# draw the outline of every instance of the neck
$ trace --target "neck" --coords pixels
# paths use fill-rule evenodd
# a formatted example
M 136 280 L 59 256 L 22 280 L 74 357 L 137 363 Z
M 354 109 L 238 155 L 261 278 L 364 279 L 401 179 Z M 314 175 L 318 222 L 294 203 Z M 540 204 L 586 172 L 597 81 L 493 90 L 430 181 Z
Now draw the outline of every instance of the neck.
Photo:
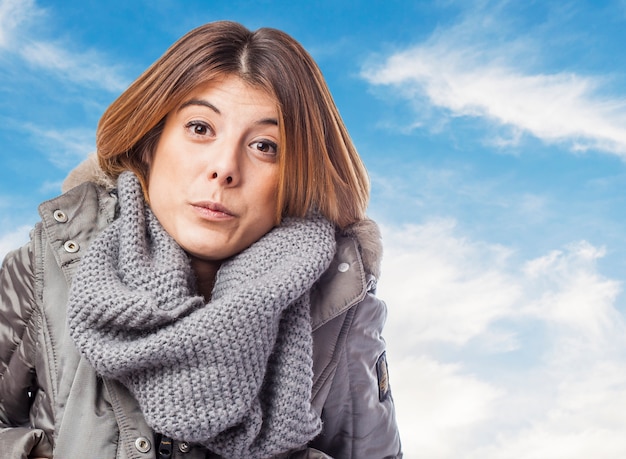
M 198 293 L 204 297 L 205 301 L 210 301 L 213 288 L 217 273 L 221 265 L 221 261 L 213 261 L 205 260 L 193 257 L 191 259 L 191 266 L 196 278 L 196 286 Z

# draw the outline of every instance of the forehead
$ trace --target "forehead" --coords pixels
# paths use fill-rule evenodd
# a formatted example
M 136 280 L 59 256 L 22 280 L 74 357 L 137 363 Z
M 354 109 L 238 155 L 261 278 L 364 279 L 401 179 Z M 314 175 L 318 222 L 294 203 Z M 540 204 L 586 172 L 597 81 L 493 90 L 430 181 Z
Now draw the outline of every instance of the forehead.
M 225 75 L 197 85 L 179 104 L 178 110 L 195 102 L 208 102 L 212 108 L 219 112 L 229 107 L 237 107 L 250 110 L 261 110 L 265 112 L 273 112 L 277 118 L 279 111 L 279 103 L 275 96 L 265 88 L 258 85 L 254 85 L 235 75 Z

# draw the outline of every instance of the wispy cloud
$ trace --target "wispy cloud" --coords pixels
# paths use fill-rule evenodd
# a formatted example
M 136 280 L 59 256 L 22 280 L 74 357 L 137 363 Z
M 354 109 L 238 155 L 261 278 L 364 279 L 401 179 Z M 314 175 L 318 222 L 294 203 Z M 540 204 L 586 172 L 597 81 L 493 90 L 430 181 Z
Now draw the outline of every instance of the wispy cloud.
M 569 246 L 566 250 L 556 250 L 544 256 L 526 263 L 523 274 L 527 284 L 526 289 L 530 292 L 541 293 L 528 302 L 524 309 L 524 313 L 560 328 L 562 337 L 572 336 L 587 346 L 591 343 L 604 347 L 611 344 L 603 340 L 607 338 L 612 339 L 616 333 L 626 329 L 622 315 L 615 308 L 615 301 L 622 289 L 621 282 L 602 277 L 595 268 L 597 260 L 605 256 L 606 251 L 602 248 L 597 248 L 584 241 Z
M 476 431 L 476 426 L 482 424 L 493 415 L 494 404 L 503 395 L 501 390 L 486 382 L 480 380 L 466 371 L 461 365 L 442 363 L 428 356 L 407 356 L 401 359 L 392 354 L 390 373 L 392 389 L 394 396 L 405 457 L 410 458 L 448 459 L 464 457 L 467 450 L 462 450 L 463 437 Z
M 91 129 L 86 129 L 76 128 L 64 130 L 43 130 L 34 125 L 26 124 L 21 127 L 28 132 L 30 137 L 37 145 L 38 149 L 46 154 L 52 164 L 62 169 L 66 169 L 75 165 L 84 159 L 91 152 L 95 150 L 95 132 Z
M 29 232 L 32 227 L 30 226 L 22 226 L 11 231 L 1 234 L 0 235 L 0 264 L 4 257 L 9 251 L 14 250 L 24 244 L 28 241 Z
M 522 459 L 551 458 L 584 459 L 588 458 L 611 459 L 622 457 L 626 454 L 626 440 L 620 431 L 626 419 L 623 411 L 615 408 L 626 403 L 626 367 L 623 362 L 608 361 L 599 356 L 599 361 L 590 363 L 577 371 L 571 371 L 570 375 L 554 381 L 546 387 L 546 379 L 530 382 L 540 384 L 526 390 L 527 394 L 534 390 L 533 398 L 526 398 L 526 403 L 543 404 L 543 415 L 527 419 L 519 429 L 504 430 L 500 428 L 498 435 L 492 437 L 490 442 L 464 456 L 473 459 Z M 552 391 L 552 398 L 540 397 L 548 391 Z M 509 409 L 508 405 L 500 405 L 501 410 Z
M 559 457 L 574 459 L 620 457 L 626 454 L 626 442 L 621 434 L 626 414 L 613 408 L 626 398 L 626 322 L 616 303 L 623 289 L 621 283 L 602 275 L 597 265 L 605 251 L 586 242 L 578 242 L 529 260 L 520 260 L 520 254 L 510 248 L 473 240 L 464 236 L 453 220 L 434 220 L 421 225 L 383 226 L 386 252 L 378 294 L 388 302 L 390 313 L 386 331 L 391 365 L 391 382 L 397 404 L 399 423 L 405 438 L 408 458 L 426 452 L 427 457 L 438 459 L 465 457 L 480 459 Z
M 0 52 L 9 53 L 21 60 L 56 77 L 61 81 L 67 81 L 112 92 L 119 92 L 126 88 L 129 80 L 122 75 L 120 67 L 112 63 L 100 53 L 92 49 L 84 49 L 58 41 L 49 39 L 38 34 L 36 25 L 44 18 L 48 18 L 48 12 L 41 8 L 32 0 L 0 0 Z
M 556 72 L 536 71 L 538 56 L 542 52 L 539 43 L 525 36 L 513 37 L 499 32 L 502 17 L 481 9 L 479 14 L 469 13 L 455 26 L 437 30 L 423 43 L 394 53 L 365 67 L 362 74 L 371 84 L 390 86 L 416 106 L 416 113 L 428 112 L 428 106 L 437 107 L 446 116 L 480 118 L 507 128 L 507 135 L 492 141 L 495 145 L 510 146 L 520 141 L 522 133 L 529 134 L 549 143 L 561 143 L 576 151 L 594 149 L 616 154 L 626 159 L 626 94 L 610 97 L 605 95 L 605 77 L 579 74 L 570 71 Z M 419 119 L 411 124 L 422 126 L 424 120 Z
M 8 48 L 14 44 L 15 40 L 15 35 L 19 33 L 20 27 L 39 14 L 33 0 L 0 0 L 0 50 Z
M 475 243 L 454 236 L 455 224 L 453 220 L 439 220 L 420 225 L 408 225 L 400 229 L 385 228 L 386 260 L 394 260 L 386 265 L 381 287 L 384 293 L 390 282 L 394 285 L 411 285 L 415 288 L 400 288 L 391 291 L 394 307 L 405 304 L 407 309 L 402 311 L 402 348 L 413 348 L 423 342 L 447 343 L 461 346 L 467 344 L 469 340 L 487 333 L 489 324 L 501 318 L 511 315 L 515 304 L 521 296 L 520 286 L 504 268 L 511 250 L 499 246 Z M 428 307 L 413 307 L 413 305 L 423 305 Z
M 106 62 L 105 58 L 95 51 L 91 50 L 78 52 L 69 50 L 57 44 L 34 41 L 20 49 L 20 54 L 27 62 L 55 75 L 61 80 L 75 82 L 86 86 L 99 88 L 115 93 L 123 91 L 127 87 L 128 81 L 121 74 L 119 67 Z

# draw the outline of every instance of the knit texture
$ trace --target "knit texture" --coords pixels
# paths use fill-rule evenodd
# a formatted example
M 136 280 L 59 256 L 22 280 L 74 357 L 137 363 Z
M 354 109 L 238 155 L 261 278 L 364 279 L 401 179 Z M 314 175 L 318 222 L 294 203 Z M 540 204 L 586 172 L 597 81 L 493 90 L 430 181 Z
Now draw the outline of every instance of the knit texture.
M 273 457 L 302 447 L 319 433 L 322 423 L 310 404 L 312 384 L 312 340 L 309 311 L 309 290 L 331 263 L 336 247 L 333 226 L 323 218 L 287 219 L 247 249 L 221 264 L 210 303 L 195 294 L 195 283 L 188 256 L 165 231 L 144 201 L 139 181 L 131 172 L 124 172 L 117 181 L 121 216 L 92 242 L 73 279 L 68 308 L 69 331 L 77 347 L 100 375 L 121 381 L 135 396 L 148 423 L 155 431 L 177 439 L 202 445 L 226 458 L 260 458 Z

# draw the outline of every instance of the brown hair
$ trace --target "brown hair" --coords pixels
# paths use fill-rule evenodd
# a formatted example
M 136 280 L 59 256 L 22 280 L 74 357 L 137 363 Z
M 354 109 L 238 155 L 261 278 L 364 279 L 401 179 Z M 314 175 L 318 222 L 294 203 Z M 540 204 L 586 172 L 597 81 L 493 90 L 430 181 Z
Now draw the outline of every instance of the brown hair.
M 175 43 L 151 66 L 106 110 L 99 123 L 97 133 L 97 150 L 101 168 L 114 179 L 124 170 L 132 170 L 137 174 L 146 190 L 152 156 L 162 132 L 166 115 L 178 106 L 198 86 L 221 76 L 235 75 L 252 85 L 262 88 L 278 100 L 281 138 L 279 159 L 280 173 L 278 196 L 277 221 L 286 216 L 303 216 L 310 210 L 316 210 L 342 228 L 364 218 L 369 196 L 369 181 L 363 164 L 351 140 L 321 73 L 315 62 L 302 46 L 286 33 L 270 28 L 263 28 L 253 32 L 235 22 L 221 21 L 203 25 L 189 32 Z

